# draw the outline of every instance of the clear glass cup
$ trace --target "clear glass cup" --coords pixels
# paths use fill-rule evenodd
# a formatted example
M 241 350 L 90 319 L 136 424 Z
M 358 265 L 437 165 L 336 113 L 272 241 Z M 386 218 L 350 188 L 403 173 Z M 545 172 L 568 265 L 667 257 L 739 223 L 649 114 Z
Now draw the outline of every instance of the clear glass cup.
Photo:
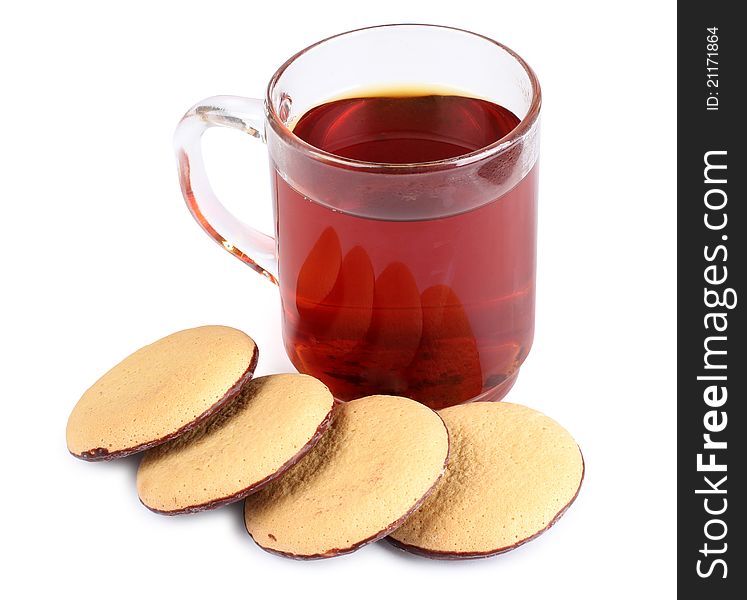
M 342 33 L 312 45 L 286 61 L 270 80 L 264 100 L 221 95 L 198 102 L 182 119 L 174 135 L 180 182 L 187 205 L 202 228 L 227 250 L 280 288 L 285 349 L 296 368 L 323 380 L 340 400 L 371 394 L 407 395 L 435 408 L 476 400 L 500 400 L 513 384 L 533 341 L 536 243 L 537 172 L 541 94 L 535 73 L 516 53 L 486 37 L 455 28 L 427 25 L 386 25 Z M 509 109 L 521 120 L 518 126 L 496 143 L 454 158 L 418 163 L 365 162 L 338 156 L 310 145 L 292 133 L 295 124 L 307 111 L 333 99 L 365 96 L 393 89 L 460 95 L 487 100 Z M 274 238 L 253 229 L 228 212 L 212 192 L 201 157 L 200 137 L 207 128 L 216 126 L 239 129 L 267 143 L 271 167 L 276 229 Z

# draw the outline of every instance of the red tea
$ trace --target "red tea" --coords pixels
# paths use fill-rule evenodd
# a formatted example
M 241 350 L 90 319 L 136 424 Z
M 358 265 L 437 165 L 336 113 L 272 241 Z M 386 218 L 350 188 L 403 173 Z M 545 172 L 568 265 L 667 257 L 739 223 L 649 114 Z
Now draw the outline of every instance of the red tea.
M 285 346 L 296 368 L 323 380 L 338 398 L 345 400 L 369 394 L 405 395 L 437 408 L 469 400 L 493 390 L 507 391 L 533 340 L 536 204 L 536 165 L 508 192 L 476 207 L 467 187 L 464 196 L 450 199 L 449 216 L 443 216 L 443 203 L 434 203 L 432 213 L 408 219 L 395 205 L 421 193 L 438 196 L 439 190 L 420 190 L 416 179 L 401 197 L 390 198 L 386 192 L 361 194 L 340 182 L 324 181 L 325 194 L 335 196 L 333 209 L 328 198 L 309 198 L 295 189 L 275 170 L 273 179 L 280 258 L 279 266 Z M 452 95 L 423 95 L 419 96 L 352 98 L 332 101 L 307 111 L 297 122 L 292 132 L 313 146 L 342 157 L 375 163 L 419 163 L 447 159 L 470 153 L 500 140 L 520 123 L 509 110 L 485 100 Z M 361 206 L 366 202 L 383 202 L 389 208 L 372 218 L 377 206 Z

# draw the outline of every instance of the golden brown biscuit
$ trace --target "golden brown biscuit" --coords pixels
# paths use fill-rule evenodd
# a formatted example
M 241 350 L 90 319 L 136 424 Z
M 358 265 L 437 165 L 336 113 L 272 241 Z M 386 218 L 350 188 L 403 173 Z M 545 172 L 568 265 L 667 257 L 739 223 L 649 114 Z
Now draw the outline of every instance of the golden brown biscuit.
M 448 433 L 439 416 L 423 405 L 405 398 L 390 396 L 370 396 L 339 405 L 331 427 L 312 451 L 286 474 L 259 492 L 248 497 L 245 503 L 245 522 L 247 530 L 258 545 L 271 552 L 294 558 L 325 558 L 347 553 L 386 535 L 420 505 L 443 473 L 448 456 Z
M 584 464 L 580 450 L 570 434 L 552 419 L 534 410 L 516 404 L 477 402 L 443 409 L 439 413 L 448 427 L 451 444 L 451 459 L 446 473 L 431 496 L 388 540 L 403 549 L 429 557 L 451 559 L 484 557 L 508 551 L 536 537 L 554 524 L 576 498 L 583 478 Z
M 148 451 L 144 456 L 137 473 L 137 490 L 142 503 L 156 513 L 177 514 L 215 508 L 238 500 L 268 484 L 292 466 L 311 449 L 328 426 L 334 403 L 333 396 L 324 384 L 310 376 L 298 374 L 278 374 L 254 379 L 244 386 L 238 398 L 197 428 L 173 440 Z
M 204 326 L 178 332 L 161 339 L 133 353 L 105 374 L 85 392 L 74 408 L 68 420 L 66 433 L 68 449 L 74 456 L 87 460 L 109 460 L 141 451 L 171 439 L 192 428 L 209 417 L 237 395 L 242 386 L 252 377 L 258 358 L 257 346 L 251 338 L 242 332 L 226 326 Z

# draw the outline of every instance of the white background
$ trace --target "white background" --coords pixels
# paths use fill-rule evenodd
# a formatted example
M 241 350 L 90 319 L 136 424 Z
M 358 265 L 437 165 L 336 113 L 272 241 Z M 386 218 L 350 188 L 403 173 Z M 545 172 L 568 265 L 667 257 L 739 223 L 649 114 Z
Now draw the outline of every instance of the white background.
M 161 598 L 471 597 L 534 598 L 668 598 L 674 595 L 675 553 L 675 3 L 631 1 L 615 6 L 593 1 L 514 1 L 236 2 L 215 1 L 173 3 L 15 2 L 0 8 L 0 67 L 2 75 L 0 150 L 2 293 L 2 546 L 4 555 L 0 592 L 4 597 Z M 516 551 L 490 560 L 448 563 L 409 557 L 379 543 L 335 560 L 299 563 L 265 554 L 245 535 L 237 506 L 195 516 L 165 518 L 142 508 L 134 490 L 136 458 L 105 464 L 88 464 L 68 456 L 63 438 L 67 416 L 82 392 L 106 369 L 138 347 L 174 330 L 205 323 L 225 323 L 249 331 L 261 347 L 260 374 L 291 369 L 281 349 L 277 290 L 206 238 L 184 208 L 177 182 L 170 138 L 177 120 L 192 103 L 215 93 L 261 96 L 271 74 L 290 54 L 327 35 L 366 25 L 411 21 L 454 25 L 486 34 L 518 50 L 537 71 L 543 87 L 537 332 L 534 347 L 509 398 L 547 412 L 574 433 L 587 459 L 587 478 L 577 502 L 551 531 Z M 265 152 L 260 143 L 234 132 L 217 132 L 207 137 L 207 162 L 217 193 L 245 219 L 270 231 L 272 223 Z

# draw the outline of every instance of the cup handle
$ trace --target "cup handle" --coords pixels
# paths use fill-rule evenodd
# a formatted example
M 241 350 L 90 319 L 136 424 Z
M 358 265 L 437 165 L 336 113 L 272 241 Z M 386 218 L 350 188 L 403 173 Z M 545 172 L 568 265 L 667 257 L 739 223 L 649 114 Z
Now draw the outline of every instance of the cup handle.
M 205 232 L 225 249 L 277 285 L 277 259 L 275 239 L 243 223 L 226 209 L 213 192 L 204 165 L 201 143 L 202 134 L 209 128 L 218 126 L 238 129 L 264 142 L 264 110 L 262 101 L 236 96 L 214 96 L 203 100 L 190 109 L 179 122 L 174 135 L 174 142 L 178 163 L 179 178 L 182 192 L 190 212 Z

